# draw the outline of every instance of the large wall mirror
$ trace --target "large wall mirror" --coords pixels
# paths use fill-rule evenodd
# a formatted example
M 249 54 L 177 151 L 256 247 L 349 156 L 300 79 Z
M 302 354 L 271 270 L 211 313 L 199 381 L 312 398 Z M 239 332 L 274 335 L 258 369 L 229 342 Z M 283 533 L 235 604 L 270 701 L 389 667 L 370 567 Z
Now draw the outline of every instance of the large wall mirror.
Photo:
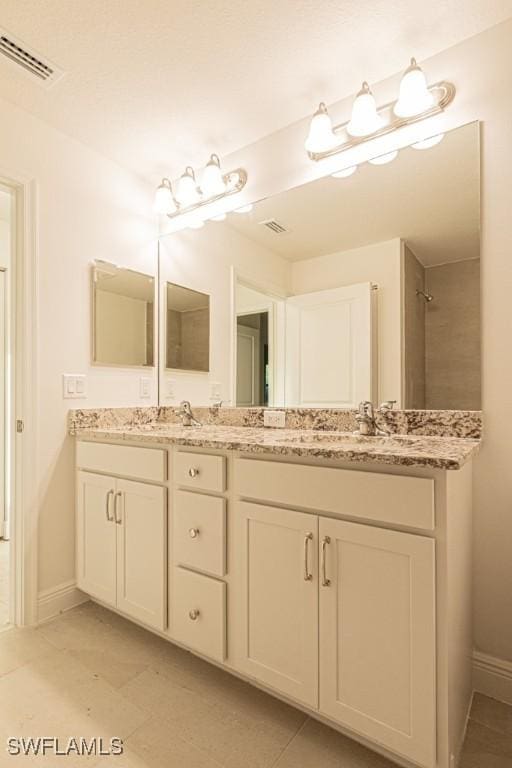
M 264 281 L 252 286 L 239 275 L 235 293 L 234 391 L 237 405 L 282 405 L 304 407 L 353 407 L 363 399 L 396 401 L 398 407 L 412 409 L 481 409 L 480 324 L 480 274 L 479 125 L 472 123 L 446 134 L 440 142 L 427 149 L 406 148 L 391 162 L 380 165 L 365 163 L 351 177 L 324 178 L 257 203 L 248 216 L 229 216 L 227 225 L 286 260 L 289 266 L 289 294 L 280 297 L 266 290 Z
M 167 282 L 165 293 L 166 302 L 165 317 L 165 364 L 167 369 L 186 371 L 209 372 L 210 344 L 210 298 L 207 294 L 182 286 Z
M 92 357 L 95 364 L 110 366 L 132 366 L 153 367 L 155 363 L 155 280 L 153 276 L 104 262 L 96 262 L 92 267 Z

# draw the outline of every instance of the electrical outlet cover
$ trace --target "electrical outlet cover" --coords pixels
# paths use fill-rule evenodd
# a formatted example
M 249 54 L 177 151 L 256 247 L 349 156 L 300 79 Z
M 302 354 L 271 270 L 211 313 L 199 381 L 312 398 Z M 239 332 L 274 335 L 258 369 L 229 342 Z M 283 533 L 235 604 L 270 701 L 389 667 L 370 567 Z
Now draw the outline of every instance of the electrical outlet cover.
M 284 428 L 286 424 L 286 416 L 285 411 L 279 410 L 264 410 L 264 427 L 280 428 Z

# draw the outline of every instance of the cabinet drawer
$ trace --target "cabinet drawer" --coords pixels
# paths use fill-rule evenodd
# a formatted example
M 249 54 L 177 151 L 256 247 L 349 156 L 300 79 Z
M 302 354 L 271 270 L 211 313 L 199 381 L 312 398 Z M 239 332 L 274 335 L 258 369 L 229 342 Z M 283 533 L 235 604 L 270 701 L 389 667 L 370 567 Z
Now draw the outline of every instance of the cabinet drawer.
M 226 658 L 226 583 L 176 567 L 173 572 L 173 599 L 172 604 L 173 624 L 173 635 L 177 641 L 215 660 L 222 661 Z
M 434 530 L 434 483 L 433 479 L 313 466 L 247 459 L 235 459 L 235 487 L 238 494 L 246 498 L 271 502 L 295 507 L 328 512 L 341 515 L 428 530 Z
M 161 449 L 145 448 L 107 444 L 83 441 L 78 441 L 76 447 L 76 463 L 78 468 L 84 470 L 128 477 L 153 482 L 164 482 L 167 477 L 166 451 Z
M 216 576 L 224 577 L 226 570 L 226 501 L 222 498 L 196 494 L 185 491 L 175 491 L 173 541 L 174 561 L 179 564 L 210 573 Z
M 177 485 L 208 491 L 223 492 L 226 488 L 226 474 L 225 457 L 192 452 L 176 451 L 174 465 L 174 480 Z

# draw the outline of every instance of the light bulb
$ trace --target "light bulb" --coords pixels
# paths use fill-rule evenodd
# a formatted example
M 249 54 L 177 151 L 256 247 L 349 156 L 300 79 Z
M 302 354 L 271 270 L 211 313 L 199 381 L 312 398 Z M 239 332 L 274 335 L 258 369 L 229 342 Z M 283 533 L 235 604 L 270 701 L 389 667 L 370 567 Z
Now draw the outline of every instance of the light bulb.
M 336 172 L 335 172 L 330 175 L 334 178 L 346 178 L 352 175 L 357 170 L 357 166 L 351 166 Z
M 365 81 L 355 99 L 352 108 L 351 119 L 347 126 L 347 132 L 353 136 L 367 136 L 377 131 L 383 126 L 384 122 L 378 114 L 374 97 L 367 82 Z
M 414 148 L 419 150 L 426 149 L 433 147 L 440 143 L 444 137 L 444 134 L 438 134 L 438 135 L 431 137 L 415 143 L 411 145 Z
M 177 194 L 177 198 L 181 205 L 186 207 L 198 202 L 200 198 L 198 193 L 193 169 L 189 165 L 186 169 L 184 174 L 180 177 Z
M 212 220 L 218 222 L 224 221 L 226 218 L 226 213 L 222 213 L 218 215 L 212 217 Z
M 167 178 L 163 178 L 161 183 L 156 190 L 154 202 L 154 211 L 158 214 L 164 215 L 174 212 L 176 208 L 172 192 L 171 181 Z
M 226 185 L 220 167 L 220 162 L 219 158 L 216 154 L 212 154 L 210 159 L 203 172 L 201 183 L 201 188 L 205 197 L 213 197 L 226 191 Z
M 393 151 L 371 159 L 368 162 L 374 165 L 383 165 L 388 163 L 392 161 L 396 158 L 398 154 L 398 150 Z
M 305 142 L 305 148 L 308 152 L 315 153 L 321 153 L 332 149 L 340 144 L 340 140 L 333 130 L 332 123 L 327 111 L 326 105 L 322 102 L 312 118 L 308 135 Z
M 434 99 L 432 94 L 428 89 L 425 74 L 419 66 L 414 58 L 412 57 L 410 65 L 401 79 L 399 91 L 399 97 L 393 108 L 394 113 L 399 117 L 407 118 L 421 114 L 430 108 L 434 105 Z
M 241 214 L 250 212 L 253 208 L 253 204 L 248 204 L 243 206 L 242 206 L 234 211 L 234 212 L 239 213 Z

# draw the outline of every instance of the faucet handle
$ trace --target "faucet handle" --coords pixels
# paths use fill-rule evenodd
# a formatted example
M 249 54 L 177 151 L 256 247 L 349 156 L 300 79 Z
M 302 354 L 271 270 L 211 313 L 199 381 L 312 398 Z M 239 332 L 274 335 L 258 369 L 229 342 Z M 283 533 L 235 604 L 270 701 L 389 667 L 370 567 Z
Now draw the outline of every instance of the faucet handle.
M 381 411 L 392 411 L 397 402 L 396 400 L 387 400 L 382 403 L 379 407 L 380 412 Z
M 361 401 L 358 408 L 360 417 L 366 417 L 373 418 L 374 412 L 373 406 L 372 402 L 367 400 L 368 401 Z

